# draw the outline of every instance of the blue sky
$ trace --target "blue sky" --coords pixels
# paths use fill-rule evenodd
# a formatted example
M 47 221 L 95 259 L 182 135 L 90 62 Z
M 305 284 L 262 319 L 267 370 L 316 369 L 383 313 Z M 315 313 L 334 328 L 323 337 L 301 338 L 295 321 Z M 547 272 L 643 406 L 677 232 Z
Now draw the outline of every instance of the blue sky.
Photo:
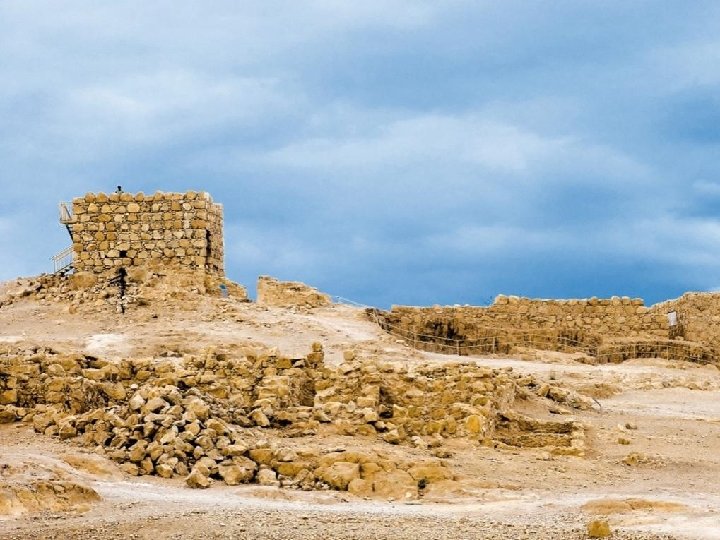
M 550 298 L 629 295 L 655 302 L 689 291 L 720 288 L 720 3 L 697 1 L 373 1 L 70 1 L 0 0 L 0 281 L 51 270 L 50 256 L 70 243 L 57 218 L 56 202 L 122 184 L 128 192 L 206 190 L 225 206 L 227 275 L 253 289 L 258 274 L 305 281 L 326 291 L 372 305 L 485 303 L 498 293 Z

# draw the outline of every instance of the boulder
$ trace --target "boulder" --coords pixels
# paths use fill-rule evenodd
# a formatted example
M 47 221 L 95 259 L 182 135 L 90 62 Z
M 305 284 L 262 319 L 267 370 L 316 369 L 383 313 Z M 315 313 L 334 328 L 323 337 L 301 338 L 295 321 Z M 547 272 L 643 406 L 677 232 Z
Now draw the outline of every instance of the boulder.
M 335 489 L 343 491 L 347 490 L 349 484 L 352 480 L 360 478 L 360 465 L 357 463 L 338 461 L 327 467 L 322 467 L 315 471 L 315 475 L 320 479 Z
M 256 426 L 261 427 L 268 427 L 271 425 L 269 420 L 265 414 L 259 409 L 255 409 L 250 415 L 250 419 L 253 421 Z
M 612 533 L 610 528 L 608 522 L 604 520 L 594 520 L 588 523 L 587 529 L 589 538 L 605 538 L 610 537 Z
M 418 484 L 408 472 L 398 470 L 387 472 L 378 472 L 373 477 L 373 488 L 374 496 L 389 499 L 397 500 L 414 499 L 418 497 Z
M 276 473 L 272 469 L 264 468 L 257 473 L 256 481 L 259 485 L 268 486 L 279 486 Z
M 147 403 L 142 407 L 143 413 L 157 413 L 162 410 L 169 405 L 163 398 L 159 397 L 154 397 L 147 401 Z
M 202 470 L 202 468 L 196 466 L 192 470 L 186 479 L 186 483 L 189 487 L 194 488 L 199 488 L 203 489 L 209 487 L 211 483 L 209 475 L 205 474 L 206 471 Z
M 358 478 L 354 479 L 348 484 L 347 491 L 352 494 L 356 496 L 365 498 L 369 498 L 373 496 L 373 482 L 369 480 Z
M 255 463 L 248 459 L 244 458 L 244 461 L 240 463 L 236 462 L 232 462 L 232 464 L 224 465 L 222 464 L 218 466 L 218 473 L 226 484 L 232 486 L 251 482 L 254 477 L 257 466 Z
M 174 474 L 174 467 L 166 463 L 162 463 L 155 467 L 155 471 L 157 475 L 163 478 L 172 478 Z

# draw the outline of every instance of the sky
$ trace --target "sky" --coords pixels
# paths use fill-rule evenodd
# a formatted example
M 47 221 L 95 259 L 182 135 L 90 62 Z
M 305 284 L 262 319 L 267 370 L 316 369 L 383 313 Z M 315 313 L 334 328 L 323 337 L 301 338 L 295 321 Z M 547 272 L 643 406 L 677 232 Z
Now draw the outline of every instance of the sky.
M 118 184 L 130 192 L 208 191 L 225 209 L 226 274 L 253 292 L 258 274 L 303 281 L 329 293 L 369 305 L 488 304 L 498 293 L 543 298 L 631 296 L 653 303 L 691 291 L 720 289 L 720 3 L 711 1 L 364 0 L 358 3 L 327 0 L 198 1 L 0 0 L 0 281 L 52 271 L 51 256 L 70 245 L 68 234 L 58 222 L 57 204 L 89 192 L 113 191 Z

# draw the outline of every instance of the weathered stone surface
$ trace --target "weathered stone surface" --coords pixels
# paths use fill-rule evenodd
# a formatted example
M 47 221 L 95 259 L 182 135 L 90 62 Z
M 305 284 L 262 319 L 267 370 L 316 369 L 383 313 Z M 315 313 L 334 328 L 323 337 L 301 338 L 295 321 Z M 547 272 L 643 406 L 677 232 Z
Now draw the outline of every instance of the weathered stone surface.
M 195 268 L 213 275 L 223 276 L 224 270 L 223 221 L 223 205 L 215 204 L 207 193 L 197 194 L 189 192 L 173 194 L 168 198 L 148 198 L 141 194 L 94 194 L 73 200 L 73 218 L 69 224 L 75 255 L 74 265 L 76 272 L 73 285 L 80 290 L 94 285 L 91 277 L 114 272 L 119 267 L 129 267 L 158 264 L 190 269 Z M 233 288 L 232 295 L 247 298 L 244 290 Z
M 316 475 L 322 480 L 335 489 L 344 491 L 348 489 L 348 484 L 353 480 L 360 478 L 360 467 L 358 463 L 344 462 L 338 461 L 327 467 L 316 470 Z
M 347 487 L 347 491 L 352 494 L 356 496 L 365 498 L 369 498 L 373 496 L 373 482 L 369 480 L 358 478 L 356 478 L 349 482 Z
M 201 467 L 194 467 L 190 474 L 186 479 L 186 483 L 189 487 L 194 488 L 208 488 L 211 483 L 209 476 Z
M 610 537 L 612 533 L 609 525 L 607 521 L 603 520 L 594 520 L 588 523 L 587 530 L 589 538 L 605 538 Z
M 312 308 L 326 306 L 331 304 L 331 300 L 329 296 L 311 287 L 299 282 L 281 282 L 274 278 L 267 276 L 260 276 L 257 285 L 257 303 L 261 305 L 284 307 L 303 307 Z
M 262 427 L 270 427 L 270 422 L 266 415 L 259 409 L 255 409 L 250 415 L 250 418 L 257 426 Z
M 375 496 L 388 499 L 400 500 L 417 498 L 418 494 L 418 486 L 416 482 L 408 472 L 398 470 L 387 472 L 379 472 L 373 476 L 373 492 Z
M 268 486 L 279 486 L 279 483 L 277 479 L 277 474 L 273 470 L 265 468 L 267 469 L 261 469 L 257 474 L 257 483 L 261 485 Z
M 243 459 L 242 463 L 234 462 L 228 465 L 220 465 L 218 468 L 219 474 L 227 485 L 237 485 L 243 483 L 248 483 L 252 481 L 258 466 L 249 459 Z

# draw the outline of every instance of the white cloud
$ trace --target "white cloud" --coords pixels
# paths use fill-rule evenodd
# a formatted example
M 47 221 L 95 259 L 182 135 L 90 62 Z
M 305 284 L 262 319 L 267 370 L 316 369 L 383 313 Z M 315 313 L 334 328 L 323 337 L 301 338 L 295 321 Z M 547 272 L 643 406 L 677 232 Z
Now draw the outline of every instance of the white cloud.
M 528 171 L 534 163 L 542 161 L 552 154 L 561 151 L 567 141 L 547 138 L 515 126 L 487 120 L 473 115 L 462 117 L 442 115 L 421 115 L 392 121 L 374 132 L 357 137 L 329 138 L 322 137 L 293 143 L 265 156 L 267 160 L 288 166 L 326 170 L 395 167 L 399 164 L 412 163 L 418 164 L 451 162 L 483 167 L 487 169 L 514 173 Z
M 711 181 L 703 180 L 699 180 L 692 183 L 692 190 L 696 193 L 701 196 L 717 197 L 720 196 L 720 183 Z
M 66 126 L 75 118 L 80 132 L 91 138 L 99 136 L 117 141 L 118 136 L 130 143 L 157 143 L 191 135 L 199 130 L 218 130 L 231 125 L 236 129 L 242 129 L 243 125 L 261 122 L 291 107 L 291 98 L 284 94 L 278 81 L 269 79 L 229 77 L 220 79 L 208 77 L 202 74 L 180 70 L 133 76 L 96 85 L 73 89 L 66 97 L 65 108 L 58 119 Z
M 696 219 L 665 214 L 653 218 L 641 217 L 636 220 L 631 219 L 624 223 L 617 223 L 604 234 L 600 233 L 591 240 L 596 240 L 597 236 L 604 237 L 603 243 L 607 249 L 613 249 L 631 259 L 641 260 L 683 268 L 688 273 L 685 277 L 707 281 L 711 276 L 707 274 L 709 269 L 720 270 L 720 222 L 713 219 Z
M 502 224 L 495 224 L 484 226 L 471 226 L 465 225 L 441 234 L 431 234 L 424 242 L 427 247 L 433 250 L 446 251 L 469 256 L 492 256 L 510 251 L 527 253 L 552 252 L 567 245 L 573 241 L 572 235 L 561 231 Z
M 658 88 L 662 88 L 666 92 L 678 91 L 688 88 L 702 86 L 712 86 L 720 84 L 720 71 L 718 67 L 720 63 L 720 40 L 714 39 L 706 39 L 680 43 L 672 46 L 658 47 L 649 53 L 649 63 L 661 81 L 654 81 Z

